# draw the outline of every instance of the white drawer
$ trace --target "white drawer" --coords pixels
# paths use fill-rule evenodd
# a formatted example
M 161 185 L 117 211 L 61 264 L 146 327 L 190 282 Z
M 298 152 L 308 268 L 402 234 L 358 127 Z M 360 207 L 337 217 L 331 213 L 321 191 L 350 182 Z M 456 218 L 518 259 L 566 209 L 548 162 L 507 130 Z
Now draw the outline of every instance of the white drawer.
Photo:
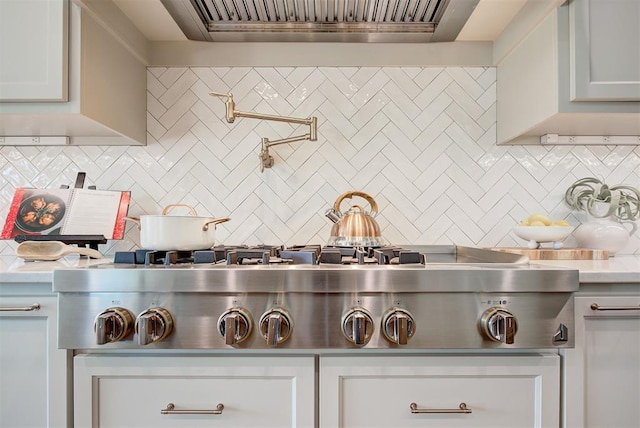
M 314 357 L 241 357 L 237 358 L 219 357 L 144 357 L 78 356 L 74 358 L 75 406 L 75 423 L 77 427 L 121 428 L 126 427 L 270 427 L 312 427 L 314 423 Z M 174 405 L 173 409 L 166 408 L 169 403 Z M 212 411 L 222 410 L 219 414 Z M 222 403 L 222 409 L 216 407 Z
M 357 359 L 333 357 L 322 358 L 320 366 L 320 426 L 354 428 L 395 427 L 493 427 L 558 427 L 560 418 L 559 359 L 557 355 L 542 356 L 478 356 L 374 357 Z M 464 402 L 470 413 L 461 413 L 460 404 Z M 416 404 L 415 413 L 410 410 L 411 402 Z

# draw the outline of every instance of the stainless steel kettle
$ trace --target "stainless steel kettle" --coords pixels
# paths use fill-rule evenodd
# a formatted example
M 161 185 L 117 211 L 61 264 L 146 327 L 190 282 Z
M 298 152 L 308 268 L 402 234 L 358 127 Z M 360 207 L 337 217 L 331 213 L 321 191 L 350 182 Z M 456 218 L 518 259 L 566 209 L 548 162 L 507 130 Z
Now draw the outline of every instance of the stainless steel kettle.
M 328 244 L 334 246 L 354 246 L 375 247 L 384 246 L 385 242 L 381 236 L 380 227 L 374 218 L 378 211 L 378 206 L 374 198 L 366 193 L 359 191 L 348 191 L 339 196 L 336 200 L 332 208 L 326 212 L 326 216 L 334 222 Z M 341 212 L 340 206 L 343 200 L 352 198 L 355 196 L 362 197 L 370 204 L 370 211 L 366 212 L 361 205 L 352 205 L 346 212 Z

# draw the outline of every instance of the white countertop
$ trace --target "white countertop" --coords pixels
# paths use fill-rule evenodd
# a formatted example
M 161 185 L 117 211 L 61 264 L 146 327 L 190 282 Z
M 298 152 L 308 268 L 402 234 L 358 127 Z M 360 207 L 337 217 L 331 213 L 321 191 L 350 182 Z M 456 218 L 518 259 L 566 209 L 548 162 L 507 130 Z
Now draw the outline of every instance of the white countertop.
M 27 261 L 15 256 L 0 256 L 0 283 L 52 283 L 52 270 L 64 268 L 80 268 L 98 264 L 108 263 L 112 263 L 112 258 L 92 259 L 75 255 L 70 255 L 56 261 Z
M 581 283 L 640 283 L 640 256 L 628 255 L 619 255 L 606 260 L 541 260 L 531 261 L 531 264 L 535 264 L 576 269 L 580 270 L 579 277 Z M 31 261 L 27 262 L 15 256 L 0 256 L 0 283 L 46 283 L 52 281 L 52 270 L 63 268 L 80 268 L 98 264 L 111 263 L 112 258 L 92 259 L 73 255 L 56 261 L 47 262 L 43 261 Z
M 636 283 L 640 284 L 640 256 L 628 256 L 620 255 L 604 260 L 532 260 L 531 264 L 538 264 L 548 266 L 563 267 L 580 270 L 580 283 Z
M 581 283 L 640 283 L 640 256 L 629 255 L 629 256 L 619 255 L 605 260 L 537 260 L 531 261 L 531 264 L 536 264 L 560 267 L 565 267 L 579 270 L 579 278 Z

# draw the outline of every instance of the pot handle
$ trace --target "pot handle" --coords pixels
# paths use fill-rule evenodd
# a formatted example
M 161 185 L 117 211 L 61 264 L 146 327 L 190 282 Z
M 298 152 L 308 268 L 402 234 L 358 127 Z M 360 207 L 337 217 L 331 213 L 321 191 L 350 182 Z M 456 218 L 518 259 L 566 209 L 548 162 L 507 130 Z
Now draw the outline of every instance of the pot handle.
M 208 231 L 210 223 L 211 224 L 215 225 L 229 221 L 231 219 L 228 217 L 223 217 L 221 218 L 213 219 L 209 220 L 203 224 L 202 230 L 204 231 Z
M 166 206 L 165 207 L 161 214 L 163 215 L 167 215 L 171 209 L 178 207 L 184 207 L 189 209 L 191 215 L 193 216 L 197 216 L 197 212 L 196 211 L 192 206 L 185 204 L 170 204 Z
M 340 212 L 340 205 L 344 199 L 350 199 L 355 196 L 361 197 L 367 200 L 367 201 L 371 207 L 371 214 L 374 215 L 378 212 L 378 207 L 376 202 L 373 197 L 366 193 L 361 191 L 348 191 L 339 196 L 335 202 L 333 208 L 336 212 Z
M 134 222 L 137 225 L 138 229 L 141 229 L 141 225 L 140 218 L 138 217 L 124 217 L 125 220 Z

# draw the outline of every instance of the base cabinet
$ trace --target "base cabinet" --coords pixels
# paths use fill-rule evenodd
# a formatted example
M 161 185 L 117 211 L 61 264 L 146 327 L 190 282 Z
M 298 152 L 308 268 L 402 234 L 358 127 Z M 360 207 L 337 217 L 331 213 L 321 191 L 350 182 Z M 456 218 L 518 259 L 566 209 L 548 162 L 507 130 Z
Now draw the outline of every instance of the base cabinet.
M 67 351 L 56 349 L 57 313 L 57 300 L 55 296 L 4 296 L 0 293 L 0 427 L 7 428 L 63 428 L 69 425 L 67 408 L 69 394 L 68 389 Z
M 628 428 L 640 426 L 640 295 L 604 296 L 600 295 L 576 297 L 575 302 L 575 348 L 564 350 L 565 358 L 565 377 L 566 427 L 575 428 Z
M 318 427 L 322 428 L 427 427 L 555 427 L 560 426 L 560 358 L 557 354 L 424 356 L 331 356 L 236 356 L 119 356 L 90 354 L 74 357 L 74 411 L 75 427 L 235 427 Z
M 560 422 L 560 359 L 558 355 L 513 356 L 452 356 L 351 358 L 347 357 L 323 357 L 320 361 L 320 428 L 424 427 L 509 427 L 558 427 Z M 465 414 L 462 407 L 471 411 Z M 410 407 L 415 402 L 415 411 Z
M 121 428 L 126 427 L 217 427 L 278 427 L 313 427 L 315 419 L 314 395 L 315 361 L 313 356 L 297 357 L 230 357 L 222 356 L 164 357 L 137 357 L 83 355 L 74 357 L 74 411 L 75 427 Z

